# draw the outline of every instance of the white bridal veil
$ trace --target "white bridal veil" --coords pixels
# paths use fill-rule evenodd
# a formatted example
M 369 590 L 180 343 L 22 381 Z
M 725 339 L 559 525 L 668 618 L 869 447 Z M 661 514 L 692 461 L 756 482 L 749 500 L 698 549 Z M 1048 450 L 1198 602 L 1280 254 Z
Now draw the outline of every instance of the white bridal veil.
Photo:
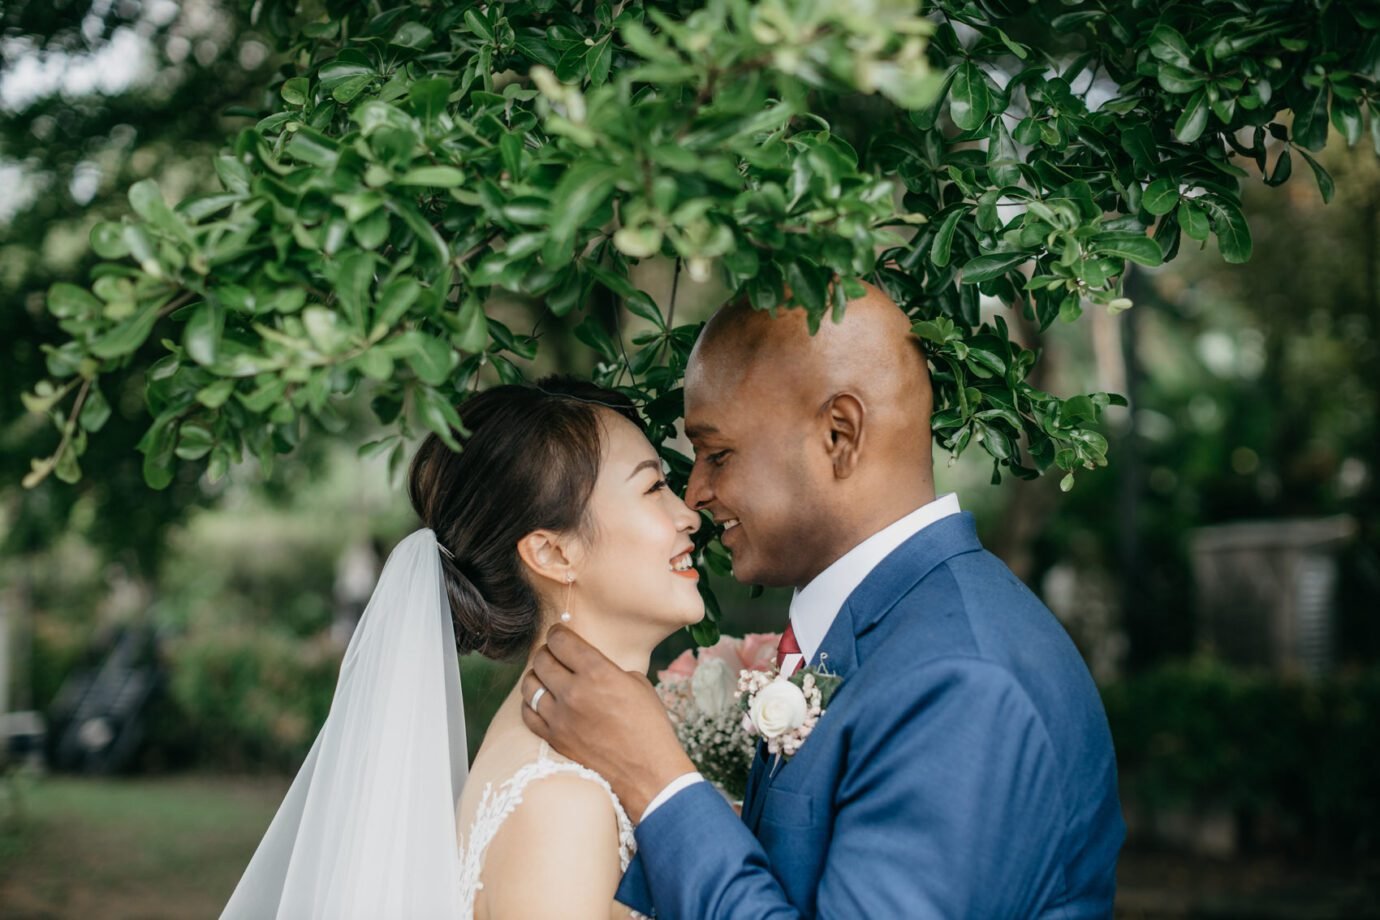
M 223 920 L 377 920 L 382 917 L 457 920 L 460 916 L 459 867 L 454 812 L 468 769 L 465 728 L 455 640 L 436 538 L 429 528 L 408 535 L 390 554 L 373 594 L 347 648 L 329 715 L 283 802 L 221 916 Z

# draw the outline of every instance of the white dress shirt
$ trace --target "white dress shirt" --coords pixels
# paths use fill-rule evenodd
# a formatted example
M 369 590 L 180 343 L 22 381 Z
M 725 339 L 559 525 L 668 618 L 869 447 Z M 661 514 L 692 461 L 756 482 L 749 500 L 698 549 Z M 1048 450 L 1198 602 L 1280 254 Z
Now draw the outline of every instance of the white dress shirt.
M 801 650 L 800 659 L 783 662 L 783 671 L 792 671 L 800 664 L 813 658 L 847 599 L 875 567 L 902 544 L 928 526 L 961 511 L 956 493 L 949 493 L 923 505 L 859 543 L 819 574 L 805 587 L 794 592 L 790 606 L 789 619 Z M 704 779 L 697 771 L 677 777 L 656 795 L 645 810 L 640 820 L 644 821 L 659 807 L 683 789 Z

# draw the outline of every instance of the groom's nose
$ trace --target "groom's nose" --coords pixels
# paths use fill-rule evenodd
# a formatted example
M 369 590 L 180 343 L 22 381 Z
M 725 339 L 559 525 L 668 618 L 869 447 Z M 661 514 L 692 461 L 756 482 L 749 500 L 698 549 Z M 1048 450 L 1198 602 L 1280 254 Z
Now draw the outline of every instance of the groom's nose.
M 713 493 L 709 485 L 709 478 L 705 468 L 707 463 L 698 457 L 692 466 L 686 488 L 685 501 L 691 508 L 697 511 L 703 510 L 713 499 Z

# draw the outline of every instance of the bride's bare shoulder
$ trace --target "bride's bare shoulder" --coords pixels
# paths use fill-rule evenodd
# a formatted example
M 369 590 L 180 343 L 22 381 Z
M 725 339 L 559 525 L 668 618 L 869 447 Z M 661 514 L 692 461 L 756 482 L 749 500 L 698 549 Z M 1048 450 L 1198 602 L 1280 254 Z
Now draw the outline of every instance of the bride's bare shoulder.
M 503 823 L 486 854 L 484 872 L 486 901 L 491 916 L 524 916 L 607 917 L 621 874 L 618 821 L 610 794 L 598 783 L 577 773 L 559 772 L 535 779 L 522 788 L 522 802 Z M 532 879 L 541 879 L 541 885 L 532 885 Z

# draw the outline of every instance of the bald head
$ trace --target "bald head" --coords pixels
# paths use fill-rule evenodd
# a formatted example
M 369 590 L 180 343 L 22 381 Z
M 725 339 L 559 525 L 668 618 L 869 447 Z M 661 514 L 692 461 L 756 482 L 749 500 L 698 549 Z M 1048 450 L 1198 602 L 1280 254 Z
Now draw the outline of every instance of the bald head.
M 812 336 L 804 309 L 778 309 L 774 315 L 735 301 L 712 316 L 692 353 L 685 375 L 686 433 L 696 446 L 696 465 L 687 499 L 722 520 L 740 520 L 724 541 L 734 552 L 735 574 L 760 584 L 802 584 L 855 544 L 933 497 L 930 420 L 932 395 L 926 360 L 906 314 L 880 289 L 867 284 L 863 295 L 847 303 L 841 323 L 826 317 Z M 730 481 L 728 468 L 717 465 L 721 457 L 738 460 Z M 783 553 L 800 562 L 796 570 L 771 570 L 786 565 Z M 751 489 L 734 494 L 734 489 L 750 481 Z M 756 521 L 755 533 L 749 530 L 749 510 Z
M 880 288 L 864 283 L 864 295 L 848 302 L 841 323 L 825 317 L 815 335 L 810 335 L 806 311 L 800 308 L 779 309 L 773 314 L 753 309 L 744 299 L 724 306 L 710 319 L 691 356 L 686 373 L 687 395 L 710 391 L 747 390 L 759 395 L 771 394 L 779 409 L 815 414 L 836 394 L 851 393 L 863 403 L 877 435 L 907 445 L 913 461 L 916 449 L 929 456 L 931 388 L 925 357 L 906 314 Z

